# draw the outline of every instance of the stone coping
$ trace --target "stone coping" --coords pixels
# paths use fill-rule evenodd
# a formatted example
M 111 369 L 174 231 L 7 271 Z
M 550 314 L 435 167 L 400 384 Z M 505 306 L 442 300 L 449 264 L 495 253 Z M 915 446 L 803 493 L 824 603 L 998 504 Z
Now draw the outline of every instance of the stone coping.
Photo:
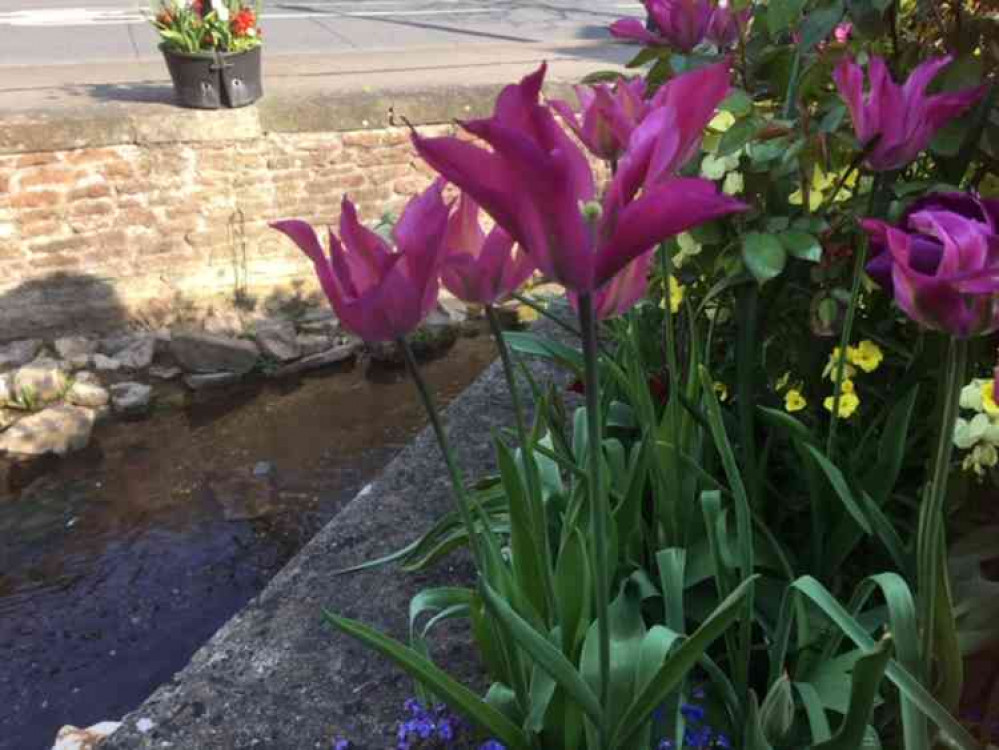
M 405 641 L 409 599 L 426 586 L 469 584 L 473 574 L 465 556 L 452 555 L 425 574 L 405 574 L 393 566 L 336 577 L 339 569 L 388 554 L 413 540 L 453 505 L 445 468 L 431 430 L 426 428 L 269 583 L 267 587 L 195 654 L 188 666 L 124 719 L 123 726 L 102 746 L 102 750 L 248 750 L 330 749 L 334 737 L 349 738 L 357 748 L 393 748 L 403 701 L 414 693 L 411 680 L 387 660 L 320 622 L 323 607 L 360 620 Z M 495 469 L 491 435 L 514 422 L 501 366 L 495 361 L 445 412 L 446 425 L 466 476 L 476 477 Z M 466 684 L 482 687 L 481 673 L 460 625 L 436 629 L 430 646 L 437 661 Z M 532 374 L 543 381 L 564 378 L 546 361 L 528 361 Z M 544 321 L 534 329 L 544 335 L 559 336 L 559 330 Z

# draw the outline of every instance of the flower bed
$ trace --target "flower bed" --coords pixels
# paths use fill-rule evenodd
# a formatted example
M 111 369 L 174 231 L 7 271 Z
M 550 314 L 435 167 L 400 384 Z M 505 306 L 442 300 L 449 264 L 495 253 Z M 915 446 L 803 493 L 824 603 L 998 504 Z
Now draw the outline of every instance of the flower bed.
M 381 653 L 414 678 L 423 703 L 444 703 L 472 728 L 466 743 L 510 748 L 733 747 L 747 748 L 984 747 L 994 721 L 986 709 L 970 727 L 959 709 L 992 705 L 964 692 L 963 661 L 995 641 L 996 586 L 981 574 L 997 538 L 967 477 L 987 477 L 994 461 L 991 334 L 999 327 L 999 208 L 990 167 L 996 154 L 994 19 L 976 4 L 969 14 L 907 3 L 776 0 L 767 3 L 647 0 L 652 29 L 622 21 L 613 32 L 648 44 L 631 67 L 649 66 L 641 81 L 608 76 L 579 91 L 580 113 L 564 102 L 540 102 L 545 66 L 501 92 L 492 117 L 462 123 L 471 138 L 411 136 L 416 149 L 441 178 L 409 204 L 387 238 L 363 227 L 345 196 L 339 226 L 325 245 L 307 223 L 289 220 L 274 225 L 305 252 L 342 324 L 369 341 L 397 341 L 428 410 L 453 490 L 454 510 L 389 561 L 422 571 L 455 547 L 467 548 L 477 573 L 467 585 L 424 589 L 411 601 L 408 645 L 332 610 L 327 624 Z M 576 337 L 571 345 L 493 328 L 515 412 L 514 430 L 495 434 L 496 474 L 466 477 L 410 352 L 407 337 L 430 311 L 441 283 L 458 297 L 492 310 L 535 269 L 567 288 L 575 315 L 551 314 Z M 482 696 L 448 675 L 432 659 L 433 628 L 454 619 L 466 620 L 491 687 Z M 562 390 L 532 380 L 534 416 L 521 407 L 516 356 L 549 358 L 574 375 L 586 405 L 574 409 Z M 585 153 L 559 121 L 611 169 L 601 190 Z M 478 205 L 496 222 L 488 234 L 478 225 Z M 954 466 L 953 443 L 971 455 Z M 979 415 L 959 422 L 961 407 Z

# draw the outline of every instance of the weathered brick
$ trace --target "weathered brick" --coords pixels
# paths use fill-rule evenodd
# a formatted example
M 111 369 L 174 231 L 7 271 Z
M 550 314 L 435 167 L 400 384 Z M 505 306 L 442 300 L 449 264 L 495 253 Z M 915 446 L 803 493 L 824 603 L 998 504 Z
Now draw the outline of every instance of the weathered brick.
M 56 220 L 41 220 L 43 221 L 21 222 L 20 227 L 20 234 L 24 239 L 49 238 L 60 234 L 66 227 L 64 222 Z
M 65 200 L 65 193 L 54 190 L 38 190 L 34 191 L 16 192 L 11 195 L 9 200 L 12 207 L 16 209 L 25 209 L 44 208 L 63 204 Z
M 107 197 L 111 195 L 111 188 L 106 182 L 94 182 L 89 184 L 72 188 L 67 195 L 67 199 L 71 202 L 89 199 L 94 199 Z
M 60 161 L 60 156 L 54 152 L 42 152 L 38 153 L 29 153 L 18 156 L 14 162 L 14 166 L 19 169 L 52 164 Z
M 109 199 L 102 198 L 93 200 L 83 200 L 72 204 L 69 208 L 69 214 L 73 217 L 100 216 L 105 216 L 114 213 L 115 209 L 115 204 Z
M 58 165 L 33 168 L 15 175 L 14 180 L 17 187 L 23 190 L 38 187 L 71 187 L 81 176 L 81 172 L 76 169 Z
M 74 235 L 66 238 L 48 238 L 29 243 L 29 249 L 33 258 L 39 255 L 43 255 L 53 253 L 60 253 L 77 251 L 86 249 L 92 238 L 81 235 Z

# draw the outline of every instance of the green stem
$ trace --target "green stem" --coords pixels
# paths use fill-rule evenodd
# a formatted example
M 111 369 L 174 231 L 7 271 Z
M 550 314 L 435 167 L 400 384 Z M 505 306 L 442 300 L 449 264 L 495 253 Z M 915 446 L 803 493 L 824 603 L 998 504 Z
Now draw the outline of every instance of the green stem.
M 514 412 L 516 428 L 523 458 L 528 492 L 531 499 L 535 540 L 543 560 L 544 586 L 549 613 L 552 618 L 556 613 L 553 572 L 551 566 L 551 554 L 546 512 L 533 453 L 533 447 L 529 438 L 525 413 L 516 378 L 516 373 L 511 355 L 503 337 L 503 329 L 498 315 L 494 306 L 488 304 L 485 309 L 486 315 L 502 364 Z
M 478 538 L 472 518 L 471 505 L 462 475 L 455 458 L 433 397 L 423 377 L 408 341 L 402 337 L 398 339 L 398 344 L 403 352 L 407 368 L 412 377 L 429 418 L 447 467 L 450 477 L 459 513 L 468 535 L 470 548 L 478 570 L 484 572 L 483 559 L 479 545 Z
M 950 338 L 944 365 L 944 399 L 940 427 L 930 483 L 920 509 L 917 537 L 917 559 L 918 587 L 922 609 L 921 618 L 924 660 L 930 664 L 936 628 L 935 617 L 939 578 L 947 573 L 944 567 L 946 556 L 945 517 L 944 508 L 953 450 L 953 435 L 959 412 L 960 391 L 964 382 L 968 351 L 967 340 Z
M 607 516 L 609 512 L 605 505 L 605 498 L 601 478 L 601 435 L 597 332 L 593 301 L 590 294 L 580 294 L 579 299 L 579 316 L 582 332 L 585 370 L 584 377 L 588 433 L 589 487 L 589 499 L 595 559 L 596 612 L 599 647 L 599 665 L 601 706 L 606 707 L 608 699 L 610 668 L 609 608 L 608 604 L 609 582 L 607 538 L 608 532 Z M 607 727 L 602 724 L 600 728 L 600 748 L 607 748 Z

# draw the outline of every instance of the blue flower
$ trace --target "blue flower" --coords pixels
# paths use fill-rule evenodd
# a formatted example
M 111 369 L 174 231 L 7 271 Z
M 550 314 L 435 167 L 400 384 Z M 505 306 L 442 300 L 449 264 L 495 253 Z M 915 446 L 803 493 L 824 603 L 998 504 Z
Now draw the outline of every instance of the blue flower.
M 335 739 L 332 746 L 333 750 L 350 750 L 351 746 L 351 742 L 347 739 L 339 738 Z
M 691 704 L 683 704 L 681 707 L 681 712 L 686 719 L 691 722 L 701 722 L 704 720 L 706 713 L 703 707 Z
M 501 743 L 493 739 L 490 739 L 481 745 L 478 750 L 506 750 L 505 746 Z

